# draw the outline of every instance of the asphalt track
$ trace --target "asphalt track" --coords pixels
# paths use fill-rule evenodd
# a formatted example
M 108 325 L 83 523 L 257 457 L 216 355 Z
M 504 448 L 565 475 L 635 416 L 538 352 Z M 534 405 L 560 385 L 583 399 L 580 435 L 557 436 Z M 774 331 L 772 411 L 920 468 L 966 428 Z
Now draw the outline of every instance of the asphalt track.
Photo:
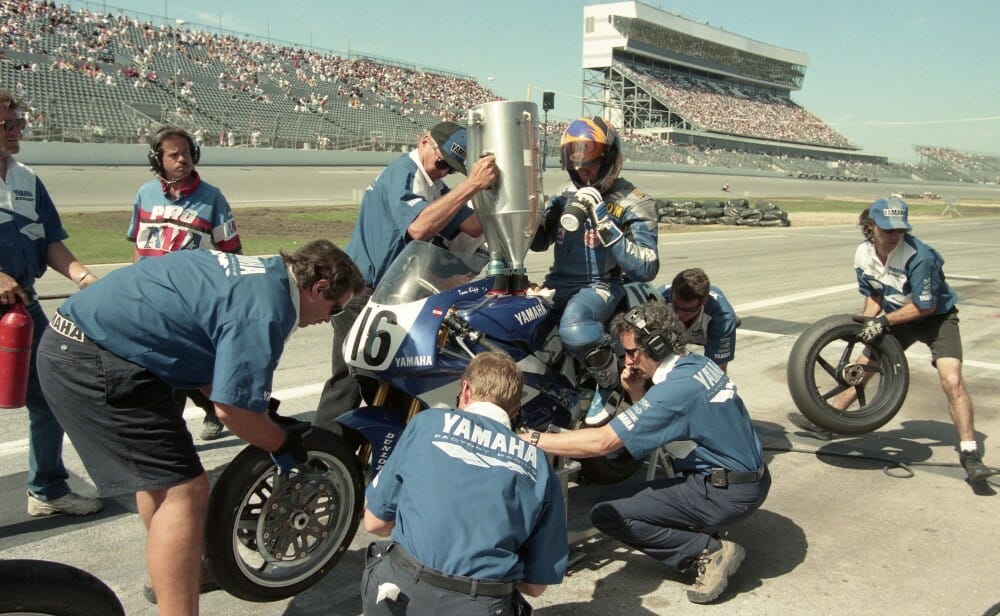
M 785 417 L 793 408 L 785 381 L 786 359 L 795 337 L 809 324 L 824 315 L 856 311 L 862 303 L 852 285 L 851 256 L 860 234 L 853 226 L 789 227 L 660 233 L 661 284 L 685 267 L 702 266 L 734 303 L 743 321 L 730 371 L 753 415 L 775 481 L 762 510 L 732 529 L 731 536 L 748 550 L 746 561 L 716 604 L 701 607 L 686 602 L 683 576 L 672 574 L 647 557 L 589 532 L 587 508 L 601 490 L 592 486 L 572 486 L 570 499 L 574 565 L 565 581 L 533 602 L 539 615 L 670 614 L 981 614 L 1000 601 L 1000 535 L 997 531 L 997 485 L 969 486 L 957 465 L 956 438 L 926 349 L 908 351 L 913 380 L 906 404 L 895 419 L 873 435 L 824 442 L 797 430 Z M 27 413 L 22 409 L 0 413 L 0 558 L 51 558 L 94 572 L 114 589 L 131 615 L 156 613 L 142 598 L 144 534 L 128 500 L 108 500 L 98 517 L 31 519 L 24 513 Z M 929 218 L 913 219 L 916 234 L 944 254 L 948 278 L 959 293 L 965 354 L 965 376 L 976 407 L 976 425 L 988 463 L 1000 464 L 1000 351 L 995 343 L 1000 333 L 1000 218 Z M 220 185 L 237 207 L 268 203 L 290 205 L 325 198 L 334 203 L 369 182 L 378 169 L 209 169 L 202 170 L 206 179 Z M 340 564 L 314 588 L 283 602 L 252 605 L 218 591 L 202 596 L 202 614 L 277 615 L 360 614 L 359 585 L 363 548 L 371 538 L 361 532 Z M 330 339 L 322 325 L 295 333 L 276 374 L 275 389 L 286 411 L 308 420 L 329 367 Z M 138 182 L 146 177 L 140 168 L 38 168 L 60 207 L 127 209 Z M 828 182 L 742 178 L 724 180 L 751 199 L 765 195 L 813 195 L 867 199 L 897 188 Z M 653 194 L 720 195 L 720 176 L 632 173 L 628 177 Z M 200 446 L 205 467 L 218 470 L 243 446 L 230 437 Z M 954 186 L 931 190 L 958 200 L 1000 199 L 997 187 Z M 74 489 L 94 493 L 70 444 L 65 455 Z M 70 292 L 73 285 L 49 274 L 38 287 L 44 295 Z M 530 278 L 540 281 L 549 262 L 544 254 L 527 260 Z M 546 188 L 562 182 L 561 174 L 546 174 Z M 201 427 L 198 412 L 188 412 L 193 431 Z M 46 301 L 49 314 L 59 302 Z M 115 266 L 94 266 L 100 273 Z M 913 470 L 910 477 L 897 462 Z

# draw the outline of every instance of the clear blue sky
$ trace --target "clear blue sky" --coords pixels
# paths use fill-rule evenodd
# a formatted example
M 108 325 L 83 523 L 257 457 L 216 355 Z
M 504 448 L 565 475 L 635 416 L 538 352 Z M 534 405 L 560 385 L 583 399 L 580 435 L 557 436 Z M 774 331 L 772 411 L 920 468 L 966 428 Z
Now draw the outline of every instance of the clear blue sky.
M 1000 154 L 1000 35 L 996 32 L 1000 3 L 993 0 L 839 0 L 835 1 L 753 0 L 666 0 L 648 2 L 653 6 L 760 41 L 806 53 L 810 61 L 802 90 L 793 94 L 793 99 L 869 152 L 888 155 L 892 160 L 913 160 L 912 143 Z M 72 8 L 118 8 L 218 27 L 343 52 L 365 53 L 421 66 L 467 73 L 505 98 L 523 100 L 529 96 L 540 106 L 542 91 L 556 91 L 555 107 L 548 120 L 568 119 L 580 113 L 582 6 L 598 2 L 579 0 L 237 0 L 109 0 L 105 2 L 71 2 Z

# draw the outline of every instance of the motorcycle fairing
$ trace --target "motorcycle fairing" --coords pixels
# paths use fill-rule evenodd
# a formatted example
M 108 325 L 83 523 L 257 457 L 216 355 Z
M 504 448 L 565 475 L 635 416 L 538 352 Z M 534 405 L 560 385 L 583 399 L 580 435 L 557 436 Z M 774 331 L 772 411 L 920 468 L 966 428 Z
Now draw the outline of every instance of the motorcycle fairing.
M 371 446 L 371 474 L 373 478 L 385 463 L 393 449 L 405 426 L 404 417 L 397 411 L 390 407 L 374 406 L 367 406 L 350 411 L 339 416 L 335 421 L 362 433 Z

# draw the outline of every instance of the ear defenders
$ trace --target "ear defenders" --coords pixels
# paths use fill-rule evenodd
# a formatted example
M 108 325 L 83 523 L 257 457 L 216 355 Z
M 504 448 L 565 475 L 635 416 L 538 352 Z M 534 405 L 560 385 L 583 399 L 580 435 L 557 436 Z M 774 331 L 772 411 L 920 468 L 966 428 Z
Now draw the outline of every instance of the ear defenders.
M 666 332 L 662 330 L 648 330 L 646 319 L 642 316 L 640 308 L 633 308 L 624 315 L 625 321 L 638 330 L 637 343 L 650 358 L 658 362 L 662 361 L 672 354 L 673 348 L 668 339 Z
M 153 173 L 162 178 L 165 172 L 162 162 L 162 153 L 161 149 L 163 141 L 169 137 L 181 137 L 187 140 L 193 165 L 197 165 L 200 159 L 200 147 L 188 133 L 182 129 L 167 127 L 159 130 L 155 135 L 150 145 L 147 155 L 148 162 Z

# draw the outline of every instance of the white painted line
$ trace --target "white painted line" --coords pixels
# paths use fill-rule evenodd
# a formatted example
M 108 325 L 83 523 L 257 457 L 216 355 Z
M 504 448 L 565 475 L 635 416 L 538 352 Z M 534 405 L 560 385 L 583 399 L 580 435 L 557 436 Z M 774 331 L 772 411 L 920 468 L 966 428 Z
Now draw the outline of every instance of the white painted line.
M 857 283 L 839 285 L 783 296 L 737 305 L 734 308 L 738 314 L 779 305 L 805 300 L 855 289 L 857 288 Z
M 302 398 L 321 393 L 324 383 L 316 383 L 273 392 L 273 396 L 279 400 L 284 401 Z M 0 457 L 17 454 L 27 454 L 28 448 L 28 439 L 21 439 L 14 441 L 0 443 Z M 185 419 L 194 419 L 202 417 L 205 412 L 194 404 L 190 404 L 185 407 L 184 415 Z M 69 439 L 64 437 L 64 446 L 69 445 Z

